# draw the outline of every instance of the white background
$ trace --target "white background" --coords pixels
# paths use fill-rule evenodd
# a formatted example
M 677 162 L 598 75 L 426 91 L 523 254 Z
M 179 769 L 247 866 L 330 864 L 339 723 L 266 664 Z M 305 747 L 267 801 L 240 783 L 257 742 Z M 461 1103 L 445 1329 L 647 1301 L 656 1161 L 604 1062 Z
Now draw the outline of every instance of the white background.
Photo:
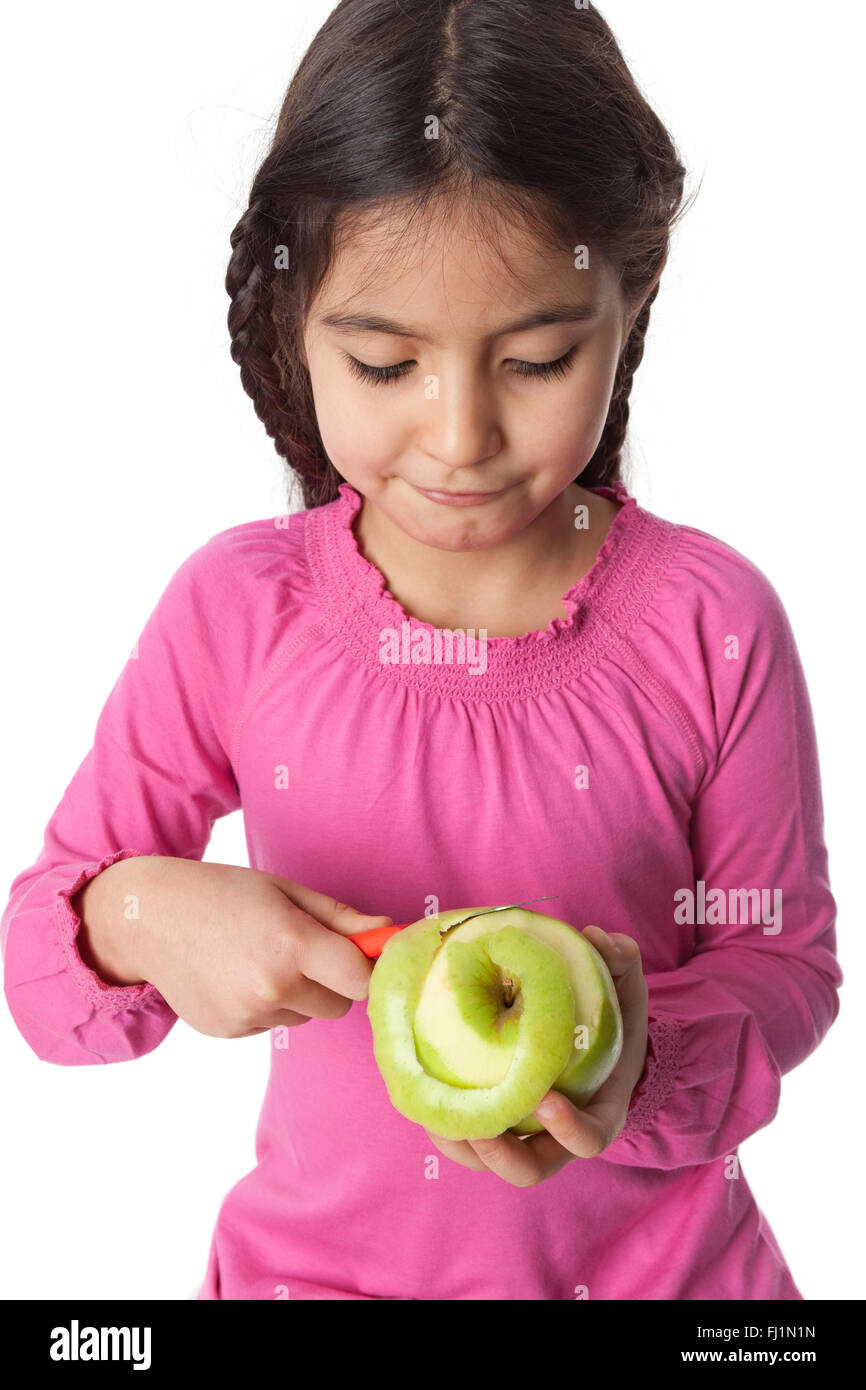
M 0 876 L 4 888 L 38 856 L 45 824 L 90 745 L 99 711 L 166 582 L 184 558 L 218 530 L 285 510 L 282 467 L 229 358 L 224 281 L 230 237 L 297 60 L 332 6 L 327 3 L 154 3 L 144 8 L 92 2 L 18 7 L 7 17 L 3 99 L 4 264 L 3 565 L 5 791 Z M 701 196 L 677 234 L 633 392 L 631 489 L 645 508 L 716 535 L 757 563 L 779 591 L 792 623 L 808 680 L 819 741 L 831 879 L 839 907 L 839 953 L 846 974 L 840 1017 L 819 1049 L 784 1081 L 778 1117 L 740 1148 L 743 1170 L 807 1300 L 863 1298 L 863 912 L 857 882 L 862 859 L 863 706 L 862 339 L 860 7 L 759 0 L 750 6 L 694 4 L 694 0 L 610 0 L 601 6 L 638 80 L 672 133 Z M 188 1298 L 201 1283 L 217 1208 L 232 1185 L 254 1165 L 254 1130 L 267 1077 L 268 1035 L 237 1041 L 210 1039 L 179 1022 L 156 1052 L 122 1066 L 58 1067 L 36 1059 L 3 1006 L 0 1010 L 0 1108 L 6 1133 L 0 1151 L 0 1298 Z M 207 859 L 246 864 L 241 812 L 216 824 Z

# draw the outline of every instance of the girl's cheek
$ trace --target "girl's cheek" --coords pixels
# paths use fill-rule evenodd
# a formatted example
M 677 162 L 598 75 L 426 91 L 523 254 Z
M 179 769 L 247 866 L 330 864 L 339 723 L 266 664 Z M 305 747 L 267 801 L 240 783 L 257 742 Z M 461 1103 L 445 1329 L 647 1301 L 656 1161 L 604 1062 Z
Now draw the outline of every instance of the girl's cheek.
M 377 412 L 369 405 L 346 393 L 333 401 L 329 410 L 320 410 L 317 402 L 317 420 L 325 451 L 343 477 L 373 475 L 380 471 L 400 453 L 404 433 L 395 421 L 390 420 L 386 411 Z
M 314 373 L 311 380 L 313 399 L 318 427 L 327 452 L 336 463 L 335 455 L 349 449 L 354 455 L 364 451 L 374 429 L 374 414 L 364 394 L 359 391 L 357 385 L 335 370 Z
M 520 458 L 537 460 L 540 466 L 550 468 L 561 462 L 567 472 L 576 459 L 582 460 L 584 467 L 595 450 L 607 416 L 607 405 L 594 393 L 581 390 L 571 394 L 553 409 L 547 404 L 518 419 L 520 438 L 514 451 Z

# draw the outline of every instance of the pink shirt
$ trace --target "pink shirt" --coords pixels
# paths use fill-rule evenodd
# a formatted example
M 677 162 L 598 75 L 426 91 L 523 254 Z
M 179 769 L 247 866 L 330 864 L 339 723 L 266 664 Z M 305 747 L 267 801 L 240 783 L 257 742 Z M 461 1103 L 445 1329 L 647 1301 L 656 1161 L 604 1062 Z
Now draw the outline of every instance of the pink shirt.
M 621 504 L 591 571 L 566 593 L 566 616 L 520 638 L 488 638 L 485 669 L 479 660 L 382 663 L 382 632 L 404 632 L 410 653 L 435 629 L 405 614 L 358 548 L 351 525 L 362 499 L 347 483 L 328 507 L 237 525 L 208 539 L 174 573 L 105 703 L 89 750 L 49 822 L 40 858 L 15 878 L 2 924 L 6 998 L 20 1032 L 40 1058 L 65 1066 L 127 1061 L 159 1046 L 177 1017 L 153 985 L 107 986 L 78 956 L 71 895 L 110 862 L 136 853 L 202 858 L 216 817 L 243 808 L 250 863 L 401 923 L 422 917 L 431 893 L 442 910 L 555 895 L 545 910 L 579 928 L 591 922 L 638 939 L 650 990 L 650 1053 L 623 1132 L 600 1157 L 569 1162 L 556 1176 L 527 1189 L 453 1163 L 435 1150 L 423 1129 L 393 1110 L 373 1057 L 365 1002 L 337 1021 L 312 1020 L 271 1050 L 270 1077 L 256 1135 L 257 1165 L 228 1192 L 219 1213 L 200 1299 L 802 1299 L 736 1157 L 738 1144 L 774 1119 L 783 1076 L 813 1052 L 837 1016 L 840 982 L 813 717 L 795 642 L 781 601 L 763 572 L 719 539 L 645 511 L 620 483 L 597 491 Z

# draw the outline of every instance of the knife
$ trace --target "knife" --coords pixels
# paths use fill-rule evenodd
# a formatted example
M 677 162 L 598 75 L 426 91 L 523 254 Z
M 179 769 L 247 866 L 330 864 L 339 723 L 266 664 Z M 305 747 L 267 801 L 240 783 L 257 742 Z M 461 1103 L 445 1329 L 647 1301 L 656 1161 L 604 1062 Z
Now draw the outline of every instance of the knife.
M 370 960 L 379 957 L 388 939 L 412 923 L 403 923 L 352 934 L 348 937 Z M 450 924 L 446 930 L 450 931 L 475 917 L 495 912 L 524 907 L 538 902 L 552 900 L 554 894 L 518 903 L 493 907 L 485 907 L 471 910 Z

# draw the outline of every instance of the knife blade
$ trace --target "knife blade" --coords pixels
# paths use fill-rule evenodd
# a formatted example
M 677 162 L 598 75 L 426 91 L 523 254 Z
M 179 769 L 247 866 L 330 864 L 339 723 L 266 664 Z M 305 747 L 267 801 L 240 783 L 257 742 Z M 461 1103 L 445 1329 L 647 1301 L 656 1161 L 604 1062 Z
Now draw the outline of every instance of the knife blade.
M 388 940 L 398 932 L 403 930 L 412 923 L 403 923 L 352 934 L 348 937 L 370 959 L 378 958 Z M 556 895 L 546 896 L 524 901 L 520 903 L 474 909 L 450 924 L 445 930 L 450 931 L 475 917 L 492 913 L 520 908 L 539 902 L 552 900 Z

